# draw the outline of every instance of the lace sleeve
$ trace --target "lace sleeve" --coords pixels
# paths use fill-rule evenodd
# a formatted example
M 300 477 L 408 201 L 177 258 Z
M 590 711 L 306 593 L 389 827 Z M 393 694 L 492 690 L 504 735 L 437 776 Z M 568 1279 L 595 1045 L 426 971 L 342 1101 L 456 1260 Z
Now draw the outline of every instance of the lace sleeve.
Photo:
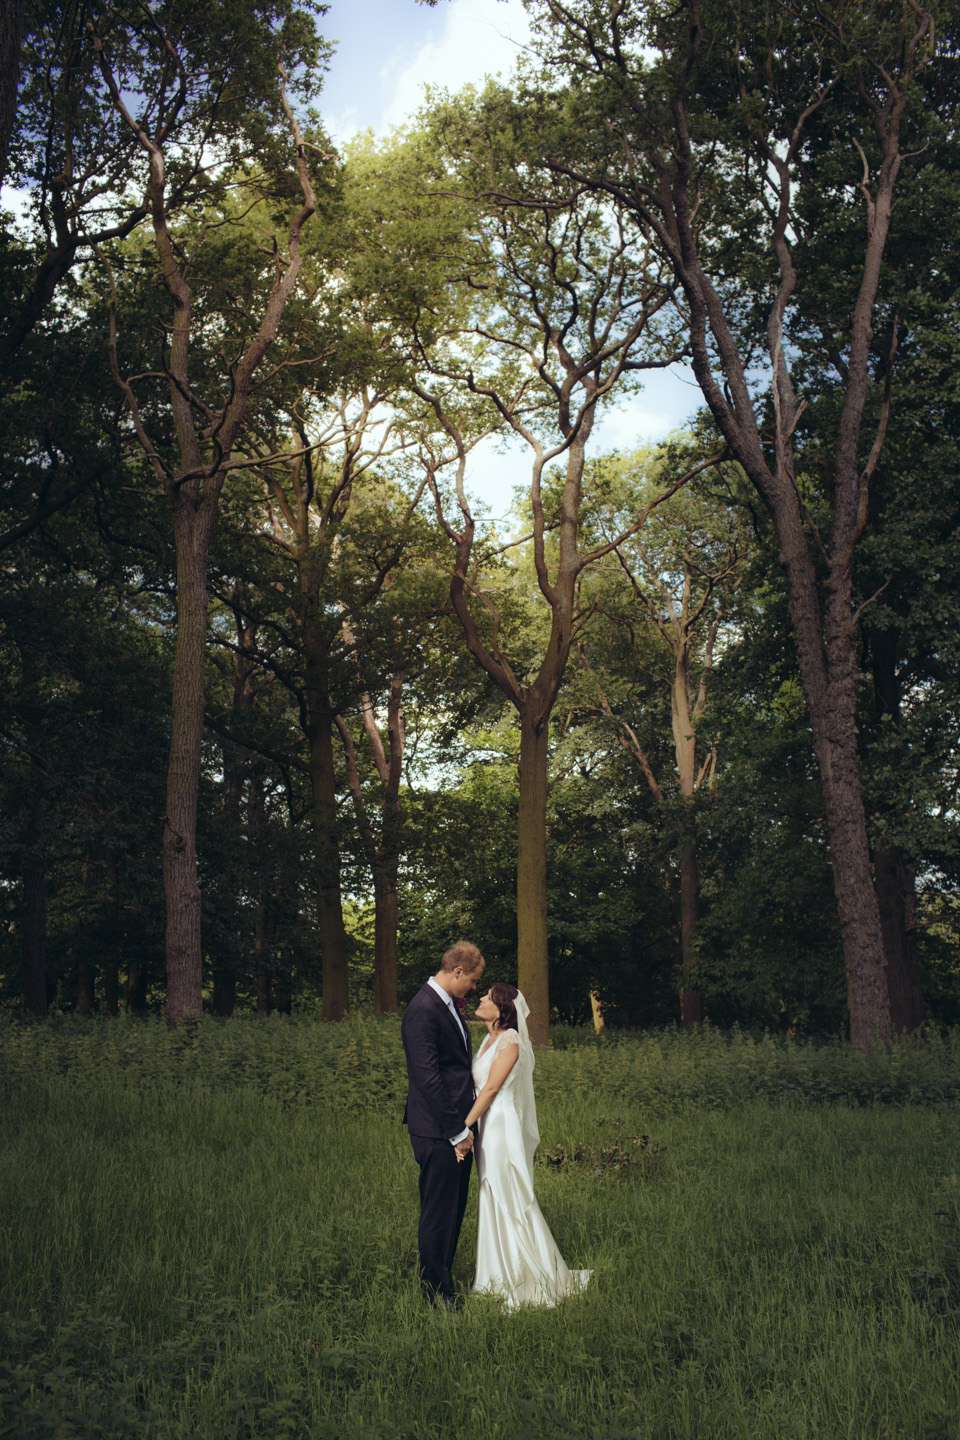
M 496 1053 L 503 1049 L 507 1044 L 519 1045 L 520 1039 L 517 1029 L 508 1029 L 498 1033 L 493 1049 L 494 1053 Z

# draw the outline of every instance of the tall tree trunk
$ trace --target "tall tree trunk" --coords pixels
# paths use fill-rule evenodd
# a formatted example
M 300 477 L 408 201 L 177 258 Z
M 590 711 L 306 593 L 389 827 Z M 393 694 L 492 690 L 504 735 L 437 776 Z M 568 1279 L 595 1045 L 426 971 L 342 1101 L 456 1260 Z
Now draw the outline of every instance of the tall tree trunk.
M 174 502 L 174 526 L 177 556 L 177 624 L 173 679 L 171 731 L 163 842 L 163 869 L 166 915 L 167 1022 L 171 1027 L 202 1016 L 201 895 L 197 872 L 196 821 L 201 760 L 204 707 L 204 674 L 208 605 L 206 567 L 214 510 L 199 512 L 182 492 Z
M 86 1017 L 93 1013 L 94 1005 L 94 974 L 93 967 L 86 961 L 81 960 L 77 962 L 75 983 L 76 987 L 75 1012 L 79 1015 Z
M 875 879 L 886 955 L 891 1024 L 894 1033 L 911 1033 L 920 1029 L 926 1019 L 920 974 L 917 945 L 915 877 L 897 846 L 885 848 L 875 848 L 873 855 Z
M 312 809 L 316 848 L 316 884 L 318 929 L 321 953 L 322 997 L 321 1015 L 324 1020 L 341 1020 L 348 1011 L 348 943 L 343 919 L 336 789 L 333 741 L 333 713 L 326 696 L 315 692 L 311 697 L 309 730 Z
M 95 983 L 94 966 L 87 960 L 79 958 L 76 965 L 75 982 L 75 1000 L 74 1009 L 76 1014 L 87 1018 L 93 1013 L 95 1001 Z
M 817 726 L 814 731 L 830 840 L 831 861 L 846 965 L 851 1042 L 861 1049 L 873 1039 L 887 1040 L 890 1033 L 890 1016 L 884 944 L 866 834 L 866 821 L 859 778 L 855 736 L 849 733 L 837 742 L 821 734 L 817 743 Z
M 115 960 L 108 959 L 103 966 L 103 1013 L 115 1016 L 119 1014 L 119 967 Z
M 686 1027 L 702 1025 L 703 1013 L 702 995 L 692 985 L 695 964 L 695 938 L 699 915 L 699 884 L 695 830 L 689 822 L 685 827 L 680 862 L 681 1023 Z M 692 806 L 696 785 L 696 737 L 689 696 L 689 636 L 685 624 L 689 607 L 689 573 L 683 603 L 683 627 L 678 627 L 675 639 L 675 667 L 671 690 L 672 723 L 677 767 L 681 794 L 688 809 Z
M 236 975 L 232 965 L 221 961 L 214 965 L 213 970 L 212 1002 L 211 1009 L 215 1016 L 227 1018 L 233 1014 L 236 998 Z
M 518 960 L 518 985 L 530 1007 L 530 1038 L 537 1045 L 549 1040 L 549 992 L 547 922 L 547 855 L 546 834 L 549 727 L 539 697 L 529 697 L 520 705 L 521 738 L 518 773 L 519 788 L 517 888 Z
M 23 884 L 21 986 L 23 1010 L 44 1020 L 48 1012 L 46 982 L 46 922 L 47 880 L 42 861 L 34 860 L 24 869 Z
M 399 801 L 399 781 L 403 742 L 402 725 L 390 724 L 391 754 L 388 762 L 373 716 L 373 708 L 368 696 L 363 696 L 364 725 L 372 744 L 375 764 L 381 779 L 382 801 L 379 838 L 374 832 L 361 784 L 355 746 L 348 727 L 340 716 L 334 718 L 342 739 L 348 780 L 364 850 L 373 877 L 375 918 L 374 973 L 374 1011 L 379 1014 L 394 1013 L 398 1006 L 398 880 L 401 815 Z M 399 686 L 391 686 L 390 714 L 392 723 L 399 719 Z
M 21 974 L 22 1010 L 44 1020 L 48 1013 L 46 976 L 47 920 L 47 890 L 46 857 L 44 851 L 44 819 L 46 792 L 46 774 L 41 763 L 35 757 L 31 766 L 32 795 L 24 837 Z
M 127 979 L 125 995 L 125 1009 L 128 1015 L 143 1013 L 146 1008 L 146 988 L 145 977 L 142 965 L 139 959 L 131 958 L 128 964 Z
M 380 1014 L 394 1013 L 398 1007 L 398 874 L 402 840 L 402 809 L 400 801 L 400 786 L 405 745 L 405 730 L 402 705 L 404 674 L 398 671 L 391 678 L 388 702 L 387 725 L 390 757 L 385 756 L 381 745 L 377 757 L 382 786 L 382 819 L 379 852 L 375 868 L 375 958 L 374 1010 Z M 372 723 L 367 727 L 376 735 L 376 727 Z M 376 877 L 379 870 L 379 886 Z
M 85 1017 L 93 1013 L 95 999 L 95 983 L 93 966 L 86 960 L 78 959 L 76 967 L 75 982 L 75 1013 Z M 81 868 L 82 885 L 88 895 L 94 878 L 95 868 L 87 861 L 83 861 Z
M 223 777 L 223 813 L 231 823 L 228 858 L 221 884 L 239 911 L 241 884 L 237 864 L 237 850 L 243 830 L 241 815 L 245 779 L 250 778 L 250 800 L 247 817 L 248 835 L 261 826 L 263 818 L 263 796 L 262 767 L 252 765 L 250 751 L 233 739 L 222 739 L 221 746 Z M 256 641 L 257 624 L 243 617 L 239 584 L 233 591 L 237 647 L 234 653 L 233 694 L 231 712 L 231 728 L 234 734 L 243 734 L 254 696 L 253 681 L 257 663 L 249 655 Z M 236 938 L 227 953 L 220 951 L 213 962 L 212 1012 L 215 1016 L 229 1017 L 235 1009 L 237 980 L 243 958 L 239 942 Z
M 273 966 L 272 941 L 273 930 L 270 913 L 271 903 L 266 880 L 260 886 L 255 924 L 254 941 L 254 966 L 257 1013 L 270 1013 L 270 977 Z
M 374 979 L 374 1011 L 378 1014 L 393 1014 L 398 1008 L 398 909 L 397 856 L 391 865 L 376 865 L 374 872 L 375 919 Z
M 699 881 L 695 840 L 689 838 L 683 847 L 680 860 L 681 903 L 681 1022 L 686 1027 L 701 1026 L 703 1018 L 702 996 L 692 984 L 695 965 L 694 941 L 699 915 Z
M 374 1011 L 379 1014 L 394 1013 L 398 1007 L 398 877 L 401 843 L 402 811 L 399 797 L 405 741 L 402 699 L 405 674 L 399 670 L 391 677 L 387 708 L 387 726 L 389 753 L 384 747 L 369 694 L 363 691 L 360 704 L 364 727 L 381 787 L 381 809 L 379 838 L 371 821 L 361 784 L 356 749 L 348 727 L 339 715 L 334 718 L 342 740 L 348 780 L 364 850 L 373 876 L 375 913 L 374 980 Z M 347 643 L 353 648 L 355 640 L 349 621 L 344 619 L 342 628 Z
M 0 185 L 6 181 L 10 142 L 16 111 L 21 65 L 21 53 L 25 29 L 25 0 L 5 0 L 4 6 L 0 6 Z
M 115 1016 L 119 1013 L 119 969 L 121 930 L 120 926 L 119 865 L 115 860 L 108 860 L 105 877 L 105 899 L 104 903 L 106 939 L 102 964 L 103 986 L 103 1012 Z
M 290 1015 L 292 1008 L 292 998 L 291 975 L 289 964 L 280 961 L 276 966 L 274 975 L 271 981 L 271 998 L 272 1008 L 279 1013 Z
M 856 699 L 859 676 L 851 611 L 849 572 L 829 576 L 825 590 L 822 632 L 814 569 L 798 514 L 794 513 L 790 539 L 781 545 L 788 586 L 788 603 L 796 638 L 801 681 L 810 720 L 823 795 L 846 970 L 851 1042 L 860 1049 L 874 1040 L 888 1041 L 891 1032 L 884 944 L 867 838 L 866 817 L 859 772 L 856 715 Z M 773 516 L 779 539 L 784 533 L 783 517 Z
M 925 1013 L 917 947 L 915 875 L 896 843 L 890 842 L 873 847 L 873 866 L 887 966 L 887 977 L 892 1029 L 899 1033 L 911 1033 L 923 1025 Z M 874 691 L 874 712 L 878 724 L 887 715 L 898 728 L 901 717 L 901 692 L 897 669 L 899 635 L 896 629 L 871 627 L 868 631 Z M 878 805 L 882 812 L 886 803 L 882 798 Z

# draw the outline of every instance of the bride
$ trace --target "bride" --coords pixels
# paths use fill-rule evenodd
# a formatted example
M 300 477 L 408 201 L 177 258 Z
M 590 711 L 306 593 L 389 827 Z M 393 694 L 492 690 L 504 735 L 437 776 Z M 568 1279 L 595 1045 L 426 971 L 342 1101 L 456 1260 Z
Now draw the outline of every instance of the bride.
M 535 1199 L 533 1184 L 533 1156 L 539 1141 L 532 1078 L 534 1056 L 526 1025 L 529 1009 L 522 994 L 512 985 L 497 982 L 480 1001 L 475 1014 L 489 1032 L 473 1061 L 473 1076 L 478 1095 L 464 1123 L 470 1127 L 480 1120 L 477 1156 L 479 1183 L 478 1236 L 474 1291 L 498 1295 L 510 1309 L 526 1304 L 550 1306 L 585 1287 L 592 1272 L 568 1270 Z

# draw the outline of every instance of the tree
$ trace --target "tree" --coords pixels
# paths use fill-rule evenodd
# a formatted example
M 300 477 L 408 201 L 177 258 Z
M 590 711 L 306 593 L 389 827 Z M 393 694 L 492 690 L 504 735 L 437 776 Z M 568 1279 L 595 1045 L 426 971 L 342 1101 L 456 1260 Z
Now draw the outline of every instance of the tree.
M 556 151 L 549 158 L 556 173 L 618 201 L 670 264 L 684 298 L 693 370 L 717 427 L 771 513 L 787 581 L 791 619 L 825 798 L 848 983 L 851 1037 L 858 1046 L 891 1033 L 882 931 L 872 877 L 856 745 L 856 616 L 852 603 L 852 566 L 889 420 L 893 333 L 880 403 L 869 417 L 872 329 L 896 183 L 905 161 L 901 133 L 919 124 L 917 78 L 933 60 L 934 10 L 914 3 L 896 11 L 838 3 L 815 13 L 790 3 L 771 13 L 749 3 L 735 6 L 690 0 L 676 10 L 544 0 L 539 7 L 544 45 L 554 67 L 569 77 L 582 120 L 599 109 L 615 144 L 597 156 L 592 169 Z M 826 187 L 838 209 L 858 195 L 865 216 L 852 309 L 824 316 L 825 363 L 836 357 L 843 400 L 833 438 L 831 523 L 827 534 L 810 527 L 797 467 L 797 433 L 803 407 L 791 377 L 791 320 L 801 275 L 808 196 Z M 743 333 L 743 282 L 765 289 L 764 337 Z M 750 384 L 751 367 L 764 352 L 769 380 L 769 412 L 764 414 Z M 730 256 L 730 233 L 750 233 L 743 265 Z
M 356 803 L 358 779 L 354 743 L 345 718 L 363 707 L 374 684 L 368 668 L 358 665 L 356 635 L 367 628 L 366 610 L 374 609 L 381 620 L 389 614 L 379 597 L 405 562 L 418 498 L 406 495 L 390 457 L 397 444 L 394 421 L 383 404 L 384 396 L 360 383 L 345 383 L 336 395 L 299 390 L 288 415 L 278 405 L 277 429 L 288 423 L 299 447 L 285 464 L 265 464 L 262 473 L 265 496 L 259 507 L 243 508 L 237 533 L 242 549 L 226 562 L 258 583 L 244 585 L 243 615 L 264 637 L 245 647 L 243 654 L 278 678 L 293 698 L 307 752 L 303 763 L 311 784 L 311 813 L 316 851 L 316 900 L 323 980 L 323 1017 L 335 1021 L 348 1009 L 348 938 L 344 921 L 341 874 L 341 829 L 336 734 L 346 743 L 347 769 Z M 394 696 L 386 798 L 395 826 L 402 750 L 401 686 Z M 383 998 L 395 994 L 395 917 L 382 930 Z M 377 867 L 381 899 L 391 904 L 383 885 L 395 864 L 395 833 Z M 368 816 L 362 815 L 368 841 L 373 840 Z M 399 663 L 396 651 L 386 664 Z M 282 434 L 270 438 L 282 445 Z
M 237 456 L 255 376 L 278 331 L 284 308 L 296 285 L 301 263 L 300 234 L 317 206 L 303 142 L 287 93 L 287 59 L 310 60 L 316 49 L 311 31 L 296 23 L 274 29 L 272 21 L 292 16 L 269 14 L 244 39 L 246 45 L 256 40 L 275 61 L 282 81 L 272 103 L 284 112 L 294 142 L 294 166 L 302 202 L 290 222 L 284 254 L 275 238 L 266 249 L 276 276 L 267 294 L 259 296 L 260 324 L 255 334 L 240 332 L 234 359 L 222 348 L 223 374 L 207 377 L 212 398 L 204 399 L 191 372 L 191 353 L 197 369 L 198 322 L 192 278 L 207 231 L 232 223 L 231 206 L 215 208 L 189 240 L 172 230 L 168 208 L 169 169 L 167 156 L 179 138 L 176 123 L 191 91 L 209 81 L 204 74 L 190 74 L 177 42 L 185 17 L 168 16 L 137 37 L 144 49 L 130 51 L 130 35 L 94 32 L 94 52 L 115 109 L 149 160 L 147 200 L 161 276 L 171 302 L 171 319 L 163 331 L 160 370 L 152 379 L 165 383 L 169 409 L 146 410 L 138 398 L 139 378 L 125 376 L 120 363 L 115 285 L 110 327 L 110 358 L 115 381 L 125 396 L 138 441 L 168 499 L 172 516 L 177 560 L 177 637 L 174 663 L 170 753 L 163 849 L 166 910 L 167 1018 L 172 1026 L 202 1014 L 202 961 L 196 847 L 196 817 L 204 710 L 203 673 L 207 628 L 207 560 L 221 493 L 231 469 L 251 462 Z M 206 129 L 200 144 L 215 146 L 218 131 Z M 141 68 L 146 68 L 151 88 L 145 88 Z M 247 93 L 245 102 L 254 106 L 258 95 Z
M 410 510 L 393 521 L 396 537 L 404 541 L 375 600 L 343 617 L 343 639 L 358 668 L 360 722 L 353 730 L 341 713 L 335 717 L 341 739 L 362 848 L 372 877 L 374 901 L 374 1011 L 391 1014 L 398 1006 L 399 873 L 404 841 L 404 809 L 401 788 L 407 759 L 407 710 L 412 696 L 418 722 L 430 724 L 438 710 L 437 688 L 448 699 L 449 637 L 443 614 L 444 569 L 436 554 L 440 536 Z M 385 487 L 377 505 L 387 521 L 398 500 Z M 364 780 L 362 755 L 369 757 Z M 431 634 L 439 624 L 440 635 Z
M 428 410 L 420 431 L 419 459 L 435 499 L 438 518 L 453 546 L 450 597 L 471 654 L 517 710 L 520 728 L 517 876 L 518 981 L 531 1007 L 531 1036 L 545 1042 L 549 1023 L 546 816 L 550 716 L 584 618 L 579 605 L 579 579 L 587 567 L 640 529 L 650 512 L 688 478 L 681 475 L 630 519 L 622 533 L 589 550 L 580 541 L 586 454 L 598 407 L 628 376 L 670 363 L 678 354 L 672 333 L 659 322 L 671 296 L 661 271 L 620 207 L 550 189 L 549 175 L 531 175 L 543 126 L 555 122 L 549 103 L 537 111 L 522 108 L 493 88 L 475 103 L 471 97 L 435 110 L 424 150 L 432 157 L 426 205 L 448 208 L 468 230 L 447 260 L 454 300 L 440 316 L 424 308 L 413 320 L 412 340 L 425 377 L 411 386 Z M 511 648 L 496 601 L 483 587 L 476 521 L 464 489 L 467 455 L 484 435 L 502 428 L 514 433 L 531 451 L 530 520 L 534 571 L 548 629 L 540 653 Z M 448 517 L 440 477 L 448 466 L 455 467 L 455 522 Z
M 12 0 L 0 16 L 0 185 L 6 181 L 10 139 L 14 123 L 20 76 L 20 57 L 25 27 L 25 0 Z
M 609 581 L 598 590 L 597 603 L 630 633 L 648 623 L 670 656 L 669 696 L 675 772 L 680 801 L 679 870 L 681 1022 L 688 1026 L 702 1023 L 702 1000 L 694 981 L 700 884 L 698 871 L 695 796 L 712 786 L 717 764 L 717 741 L 698 744 L 698 730 L 704 715 L 717 638 L 722 624 L 729 619 L 742 573 L 746 537 L 742 519 L 728 493 L 689 486 L 668 505 L 655 511 L 642 532 L 623 541 L 614 552 L 635 604 L 633 608 L 613 591 Z M 602 474 L 591 488 L 600 500 L 597 521 L 602 533 L 623 531 L 625 518 L 637 512 L 662 487 L 672 469 L 685 468 L 687 446 L 664 447 L 664 453 L 604 458 L 597 467 Z M 621 745 L 639 766 L 657 804 L 664 808 L 668 795 L 619 696 L 615 713 L 607 684 L 598 676 L 597 702 L 614 725 Z M 595 638 L 588 635 L 580 643 L 581 663 L 590 671 L 588 653 L 594 650 Z M 724 466 L 711 473 L 722 487 Z M 604 653 L 609 653 L 602 637 L 597 637 Z

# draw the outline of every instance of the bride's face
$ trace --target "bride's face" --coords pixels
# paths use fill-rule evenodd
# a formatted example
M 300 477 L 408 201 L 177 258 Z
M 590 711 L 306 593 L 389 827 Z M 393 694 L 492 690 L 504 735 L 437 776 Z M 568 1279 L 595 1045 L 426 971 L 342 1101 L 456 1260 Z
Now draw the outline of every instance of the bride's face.
M 490 999 L 489 992 L 482 997 L 478 1003 L 476 1013 L 477 1018 L 484 1022 L 496 1022 L 499 1018 L 499 1007 Z

